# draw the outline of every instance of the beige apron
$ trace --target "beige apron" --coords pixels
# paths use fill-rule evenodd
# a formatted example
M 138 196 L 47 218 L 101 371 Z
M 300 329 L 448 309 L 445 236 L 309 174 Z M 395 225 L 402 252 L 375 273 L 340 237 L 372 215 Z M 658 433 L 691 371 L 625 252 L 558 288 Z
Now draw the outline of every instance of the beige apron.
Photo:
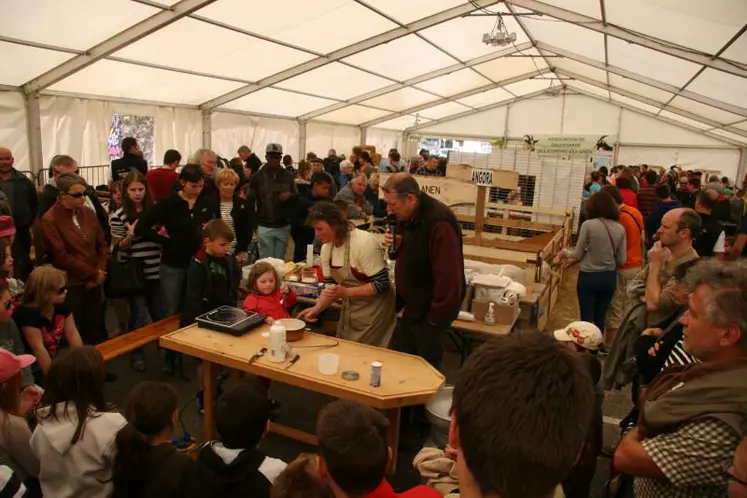
M 396 307 L 396 301 L 394 289 L 390 287 L 386 293 L 364 297 L 348 298 L 343 299 L 342 307 L 338 324 L 337 337 L 358 342 L 369 345 L 385 348 L 389 346 L 397 322 Z M 330 264 L 331 276 L 337 284 L 346 287 L 357 287 L 366 283 L 360 281 L 353 275 L 350 263 L 350 244 L 349 239 L 345 244 L 345 253 L 343 266 L 338 269 L 332 268 L 332 250 L 330 250 Z

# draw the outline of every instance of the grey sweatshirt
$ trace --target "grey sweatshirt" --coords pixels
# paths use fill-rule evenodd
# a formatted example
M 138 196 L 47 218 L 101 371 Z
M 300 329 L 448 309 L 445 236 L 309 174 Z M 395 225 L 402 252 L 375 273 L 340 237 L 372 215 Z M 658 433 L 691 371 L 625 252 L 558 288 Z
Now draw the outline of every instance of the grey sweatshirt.
M 580 271 L 593 272 L 612 271 L 626 262 L 626 241 L 625 230 L 621 224 L 611 220 L 598 218 L 585 221 L 580 228 L 577 244 L 573 249 L 566 249 L 566 254 L 568 258 L 580 261 Z

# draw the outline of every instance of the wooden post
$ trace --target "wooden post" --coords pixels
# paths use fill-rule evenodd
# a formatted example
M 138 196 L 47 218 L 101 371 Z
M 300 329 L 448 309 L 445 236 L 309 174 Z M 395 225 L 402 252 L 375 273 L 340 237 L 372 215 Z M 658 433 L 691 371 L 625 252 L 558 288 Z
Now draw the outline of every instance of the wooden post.
M 483 186 L 477 186 L 477 198 L 475 204 L 475 239 L 478 245 L 480 245 L 483 228 L 485 214 L 485 210 L 487 191 L 487 187 Z
M 203 436 L 204 440 L 209 441 L 215 439 L 214 409 L 215 399 L 215 380 L 217 369 L 215 364 L 209 361 L 203 361 L 202 368 L 202 377 L 204 418 L 203 423 L 204 423 Z

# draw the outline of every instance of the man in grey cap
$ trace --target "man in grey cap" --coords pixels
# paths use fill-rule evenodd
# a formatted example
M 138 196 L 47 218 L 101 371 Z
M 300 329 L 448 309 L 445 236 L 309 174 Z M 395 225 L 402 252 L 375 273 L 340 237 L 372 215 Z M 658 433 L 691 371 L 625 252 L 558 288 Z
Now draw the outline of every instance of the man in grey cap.
M 248 197 L 249 203 L 256 209 L 256 217 L 259 252 L 260 258 L 271 257 L 284 260 L 290 234 L 290 213 L 293 203 L 298 195 L 293 177 L 281 164 L 283 150 L 281 144 L 271 143 L 266 146 L 266 164 L 255 174 L 250 177 Z

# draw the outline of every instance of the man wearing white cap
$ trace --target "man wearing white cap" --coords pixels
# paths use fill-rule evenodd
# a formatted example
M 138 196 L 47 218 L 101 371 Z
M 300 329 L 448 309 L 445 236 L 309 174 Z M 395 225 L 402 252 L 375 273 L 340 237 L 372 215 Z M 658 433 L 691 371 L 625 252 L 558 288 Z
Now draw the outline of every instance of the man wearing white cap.
M 255 174 L 250 177 L 248 199 L 251 206 L 255 208 L 259 251 L 260 258 L 270 257 L 284 260 L 290 234 L 290 212 L 294 201 L 298 195 L 292 175 L 282 167 L 283 147 L 279 144 L 271 143 L 266 146 L 266 164 Z
M 602 448 L 603 440 L 603 421 L 602 406 L 604 394 L 600 387 L 596 387 L 594 409 L 590 425 L 587 432 L 586 441 L 571 470 L 562 483 L 562 487 L 566 496 L 571 497 L 589 496 L 596 468 L 597 458 Z M 601 362 L 592 353 L 598 351 L 604 340 L 601 330 L 593 323 L 581 321 L 569 323 L 565 328 L 554 331 L 554 338 L 578 352 L 581 361 L 587 369 L 595 386 L 597 385 L 601 376 Z

